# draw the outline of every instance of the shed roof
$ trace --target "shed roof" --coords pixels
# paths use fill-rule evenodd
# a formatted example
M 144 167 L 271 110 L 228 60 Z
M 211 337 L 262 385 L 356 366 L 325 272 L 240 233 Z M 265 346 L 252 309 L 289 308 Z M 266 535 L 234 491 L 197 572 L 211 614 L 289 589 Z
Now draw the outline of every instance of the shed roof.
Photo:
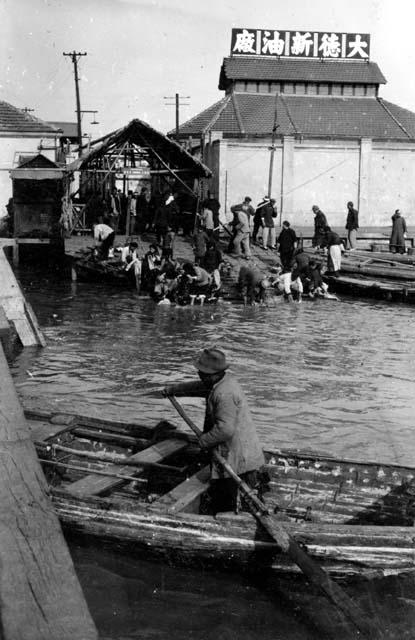
M 127 142 L 134 144 L 146 150 L 148 154 L 150 163 L 161 164 L 170 170 L 175 168 L 187 171 L 197 177 L 211 177 L 210 169 L 185 150 L 182 146 L 139 119 L 134 119 L 126 126 L 109 134 L 100 140 L 91 142 L 91 150 L 74 163 L 77 169 L 86 169 L 96 160 L 106 155 L 108 151 Z
M 273 127 L 276 108 L 278 126 L 277 135 L 300 135 L 314 137 L 341 137 L 404 140 L 415 140 L 415 113 L 378 98 L 337 97 L 331 96 L 299 96 L 283 94 L 277 96 L 270 94 L 234 93 L 214 105 L 217 115 L 216 120 L 211 107 L 180 126 L 180 135 L 184 137 L 192 136 L 196 137 L 208 131 L 220 131 L 227 137 L 246 135 L 257 136 L 270 136 Z
M 57 180 L 63 177 L 64 171 L 60 166 L 42 154 L 36 154 L 29 156 L 21 156 L 19 166 L 12 170 L 11 169 L 10 175 L 12 179 L 37 180 Z
M 224 58 L 220 73 L 219 84 L 219 90 L 225 90 L 228 86 L 233 80 L 269 81 L 328 82 L 343 83 L 382 84 L 387 83 L 377 64 L 373 62 L 329 60 L 274 58 L 247 56 L 233 56 Z
M 41 137 L 54 137 L 58 135 L 58 131 L 55 127 L 4 101 L 0 101 L 0 134 L 15 134 L 20 135 L 37 134 Z
M 75 138 L 77 139 L 78 134 L 77 127 L 77 122 L 51 121 L 47 124 L 49 124 L 55 128 L 59 129 L 61 133 L 60 134 L 62 137 Z

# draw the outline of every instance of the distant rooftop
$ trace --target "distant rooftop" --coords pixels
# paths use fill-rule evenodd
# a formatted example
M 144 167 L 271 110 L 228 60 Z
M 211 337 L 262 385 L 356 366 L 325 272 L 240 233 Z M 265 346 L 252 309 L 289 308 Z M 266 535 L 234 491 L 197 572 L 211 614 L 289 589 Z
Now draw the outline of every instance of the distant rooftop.
M 30 114 L 4 101 L 0 101 L 0 135 L 8 134 L 27 135 L 38 135 L 41 137 L 55 137 L 58 133 L 56 128 L 50 124 L 33 116 Z
M 191 136 L 196 138 L 210 131 L 222 132 L 225 137 L 256 136 L 271 136 L 276 109 L 278 126 L 277 135 L 302 135 L 314 137 L 342 137 L 357 138 L 368 137 L 381 140 L 415 140 L 415 113 L 379 98 L 319 96 L 300 96 L 281 94 L 277 96 L 271 94 L 235 93 L 229 95 L 180 126 L 180 134 L 182 138 Z
M 365 84 L 385 84 L 386 80 L 375 62 L 362 62 L 338 60 L 329 60 L 273 58 L 246 56 L 233 56 L 224 58 L 220 73 L 219 84 L 219 90 L 226 90 L 229 84 L 234 80 L 271 81 L 314 82 L 354 83 Z
M 77 130 L 77 123 L 75 122 L 51 121 L 50 120 L 49 124 L 54 127 L 58 129 L 62 130 L 61 137 L 72 138 L 77 140 L 78 133 Z

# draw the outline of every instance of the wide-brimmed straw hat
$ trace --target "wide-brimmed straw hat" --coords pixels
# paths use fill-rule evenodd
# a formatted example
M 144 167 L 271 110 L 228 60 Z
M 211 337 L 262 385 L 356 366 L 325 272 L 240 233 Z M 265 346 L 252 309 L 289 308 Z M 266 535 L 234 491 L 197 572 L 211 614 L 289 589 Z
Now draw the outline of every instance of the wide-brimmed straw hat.
M 226 356 L 224 352 L 214 347 L 212 348 L 205 348 L 200 352 L 194 362 L 194 366 L 203 373 L 212 374 L 221 372 L 227 369 L 229 365 L 226 360 Z

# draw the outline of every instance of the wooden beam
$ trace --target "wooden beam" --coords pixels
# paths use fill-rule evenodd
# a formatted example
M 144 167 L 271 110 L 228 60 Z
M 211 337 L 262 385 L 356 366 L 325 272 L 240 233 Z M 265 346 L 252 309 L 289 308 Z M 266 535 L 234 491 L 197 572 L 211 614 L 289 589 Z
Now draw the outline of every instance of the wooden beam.
M 99 477 L 92 473 L 67 486 L 67 491 L 74 495 L 84 495 L 88 496 L 104 494 L 122 485 L 123 481 L 116 478 L 107 478 Z M 188 446 L 188 442 L 182 439 L 171 439 L 162 441 L 131 456 L 129 460 L 139 462 L 141 459 L 144 463 L 151 462 L 158 462 Z M 119 475 L 131 473 L 131 466 L 113 465 L 108 465 L 108 470 Z M 138 467 L 134 473 L 140 473 L 143 469 Z
M 163 505 L 167 507 L 169 512 L 176 512 L 183 511 L 204 493 L 208 487 L 210 476 L 210 465 L 204 467 L 192 476 L 185 480 L 166 494 L 153 503 L 153 506 L 158 505 Z
M 72 640 L 77 637 L 86 640 L 97 640 L 97 632 L 90 615 L 56 516 L 46 494 L 47 486 L 32 443 L 30 438 L 23 411 L 16 393 L 4 354 L 0 348 L 0 458 L 0 553 L 1 579 L 0 584 L 1 616 L 1 640 Z

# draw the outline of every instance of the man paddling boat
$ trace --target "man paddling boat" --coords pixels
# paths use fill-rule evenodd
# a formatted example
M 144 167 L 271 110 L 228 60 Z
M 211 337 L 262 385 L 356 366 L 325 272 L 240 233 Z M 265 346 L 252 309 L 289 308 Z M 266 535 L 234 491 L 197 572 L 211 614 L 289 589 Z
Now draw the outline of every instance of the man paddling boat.
M 228 365 L 225 353 L 215 347 L 202 349 L 194 363 L 201 381 L 166 386 L 165 391 L 166 396 L 194 396 L 206 398 L 206 409 L 203 434 L 199 440 L 202 447 L 208 450 L 215 450 L 226 459 L 239 476 L 254 489 L 258 483 L 258 471 L 264 463 L 264 457 L 244 392 L 233 375 L 227 371 Z M 211 508 L 214 513 L 226 511 L 236 511 L 238 506 L 238 487 L 221 466 L 212 460 L 211 465 L 211 484 L 210 488 Z

